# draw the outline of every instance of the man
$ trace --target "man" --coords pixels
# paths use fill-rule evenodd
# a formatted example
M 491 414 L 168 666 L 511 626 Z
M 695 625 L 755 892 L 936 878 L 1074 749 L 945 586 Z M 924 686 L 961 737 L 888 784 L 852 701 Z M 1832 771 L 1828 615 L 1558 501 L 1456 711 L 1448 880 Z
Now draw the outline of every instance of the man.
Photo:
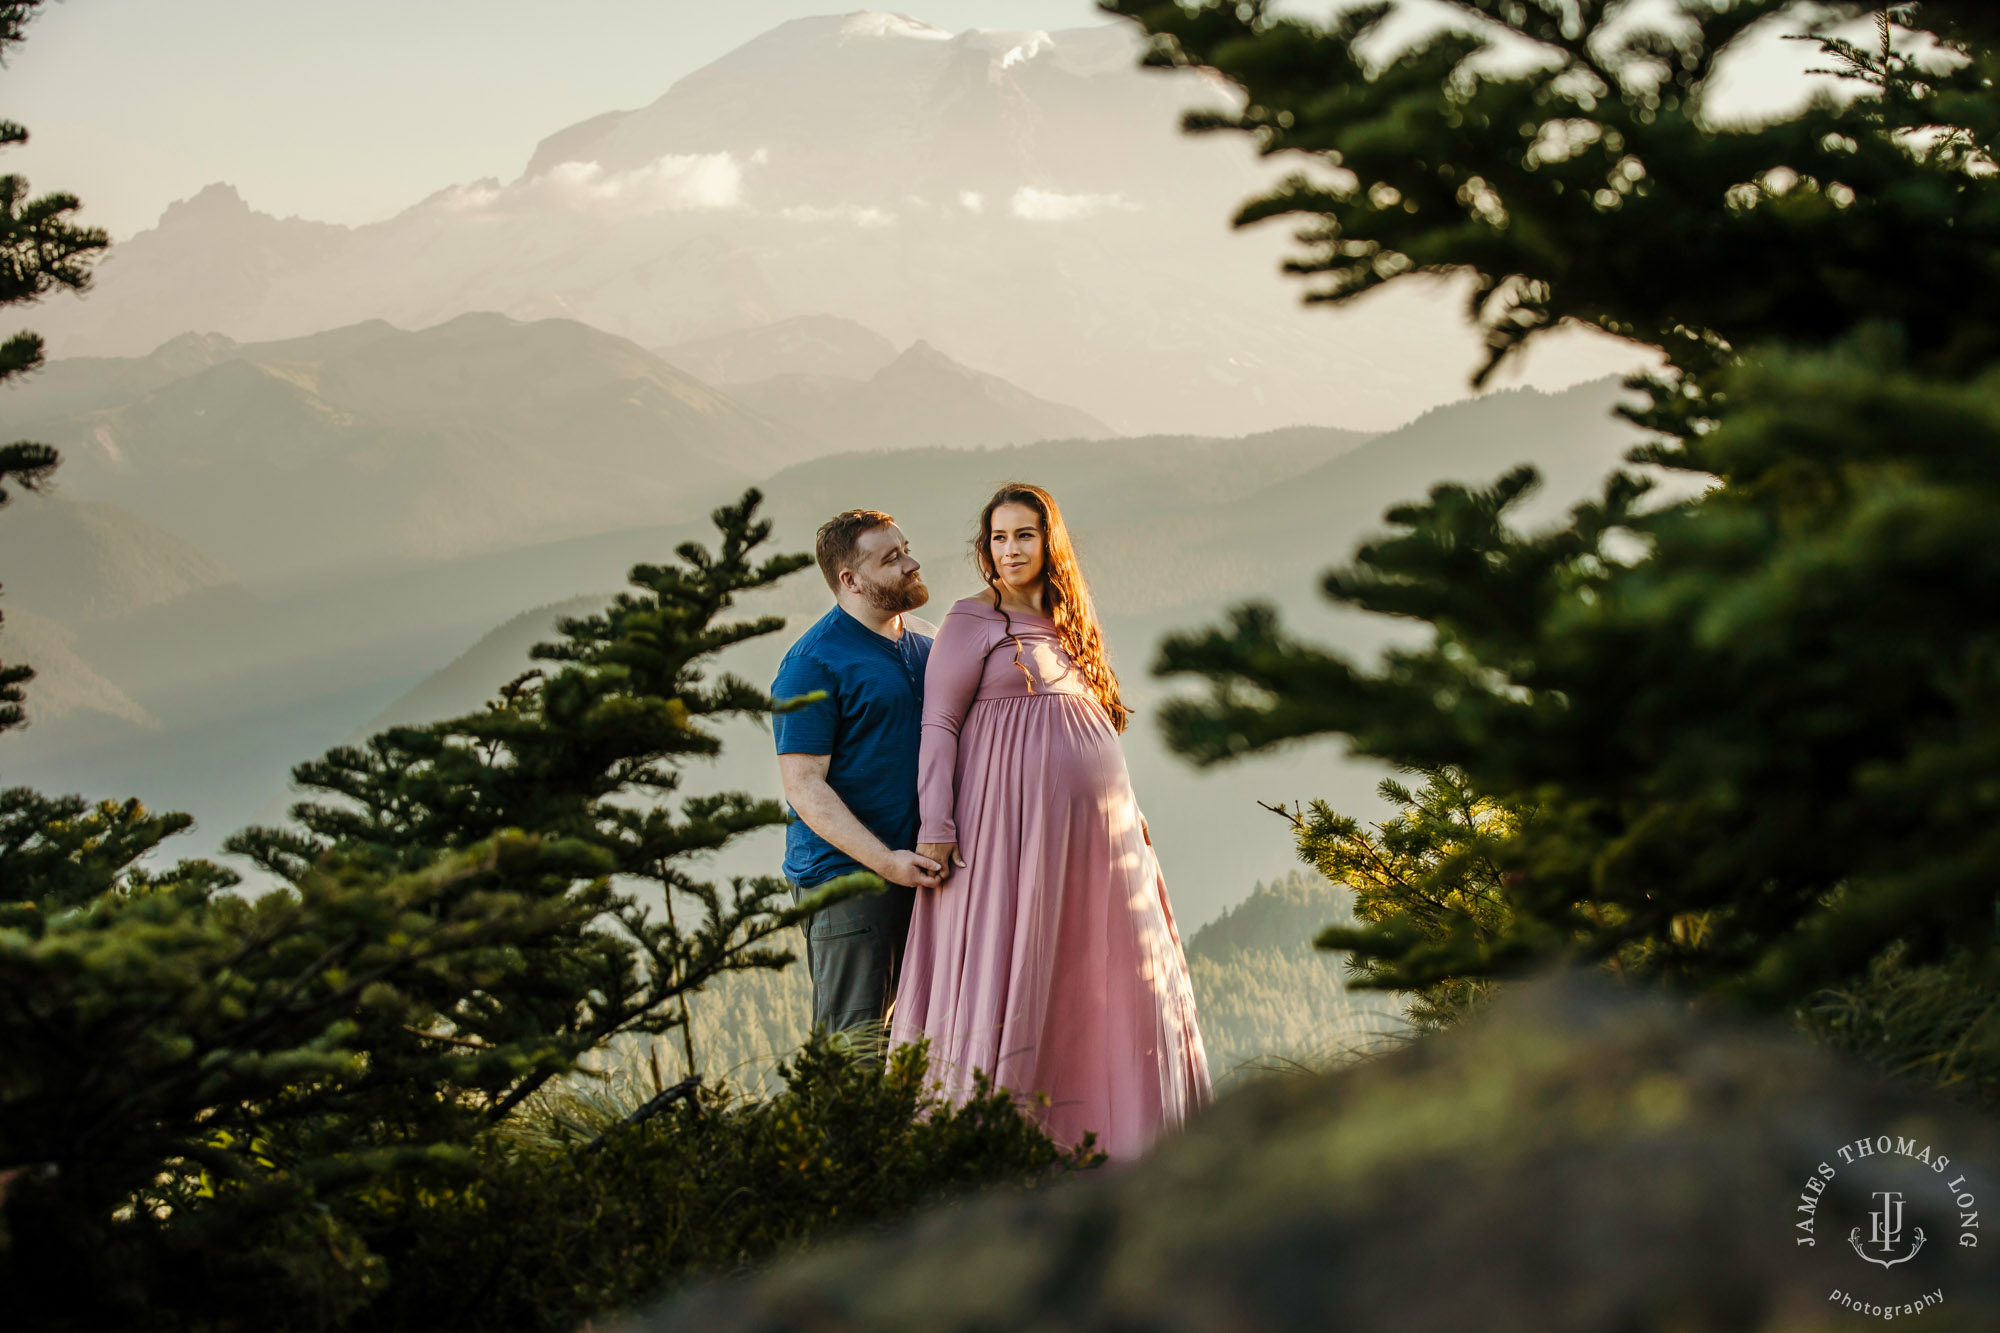
M 904 535 L 886 512 L 856 509 L 836 516 L 818 530 L 815 556 L 837 604 L 805 632 L 784 657 L 771 689 L 778 700 L 824 690 L 825 699 L 773 718 L 784 795 L 797 819 L 788 828 L 784 871 L 799 893 L 859 869 L 874 872 L 891 885 L 883 893 L 854 897 L 821 910 L 808 923 L 806 956 L 813 987 L 815 1024 L 837 1032 L 860 1028 L 881 1032 L 892 997 L 917 887 L 939 887 L 939 864 L 914 852 L 919 823 L 916 783 L 925 666 L 936 630 L 906 613 L 926 603 L 929 595 Z

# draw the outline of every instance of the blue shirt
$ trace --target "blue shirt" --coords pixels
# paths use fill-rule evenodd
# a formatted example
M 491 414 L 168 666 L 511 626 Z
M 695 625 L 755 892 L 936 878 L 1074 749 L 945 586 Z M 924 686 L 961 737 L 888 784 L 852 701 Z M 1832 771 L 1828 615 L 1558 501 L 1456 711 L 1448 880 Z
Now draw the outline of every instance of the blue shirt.
M 780 700 L 824 690 L 826 699 L 773 717 L 777 753 L 830 755 L 827 784 L 861 823 L 893 850 L 914 849 L 919 825 L 917 778 L 925 670 L 933 638 L 914 629 L 907 615 L 898 641 L 872 631 L 837 605 L 801 635 L 782 660 L 770 693 Z M 820 837 L 794 813 L 788 832 L 783 872 L 796 886 L 809 887 L 864 867 Z

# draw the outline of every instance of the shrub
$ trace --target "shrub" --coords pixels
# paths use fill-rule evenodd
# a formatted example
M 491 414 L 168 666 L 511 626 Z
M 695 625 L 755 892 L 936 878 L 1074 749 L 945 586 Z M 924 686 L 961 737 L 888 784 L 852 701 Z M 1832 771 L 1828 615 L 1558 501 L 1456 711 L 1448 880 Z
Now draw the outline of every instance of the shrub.
M 1039 1185 L 1096 1160 L 1092 1149 L 1059 1150 L 1005 1093 L 985 1087 L 963 1106 L 942 1105 L 925 1089 L 926 1054 L 920 1047 L 900 1047 L 882 1061 L 820 1036 L 783 1066 L 784 1091 L 765 1099 L 742 1099 L 725 1087 L 677 1098 L 666 1112 L 631 1123 L 604 1123 L 605 1101 L 587 1096 L 563 1106 L 532 1108 L 526 1132 L 496 1133 L 482 1144 L 468 1179 L 443 1190 L 408 1177 L 376 1187 L 366 1233 L 393 1275 L 381 1297 L 352 1318 L 353 1328 L 423 1330 L 427 1333 L 553 1333 L 654 1295 L 688 1276 L 742 1271 L 827 1236 L 903 1216 L 918 1207 L 991 1184 Z

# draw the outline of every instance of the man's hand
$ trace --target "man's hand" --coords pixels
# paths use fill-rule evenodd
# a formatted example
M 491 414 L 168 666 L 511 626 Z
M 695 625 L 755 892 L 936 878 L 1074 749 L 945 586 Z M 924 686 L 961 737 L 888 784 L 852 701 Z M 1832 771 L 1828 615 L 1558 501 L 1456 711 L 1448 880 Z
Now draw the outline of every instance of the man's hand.
M 934 861 L 940 868 L 939 879 L 941 885 L 949 881 L 954 867 L 963 867 L 966 863 L 959 853 L 957 842 L 919 843 L 916 855 Z
M 876 868 L 878 874 L 891 883 L 912 888 L 941 888 L 944 881 L 943 864 L 919 851 L 898 850 L 889 853 L 885 861 Z
M 907 887 L 938 888 L 943 884 L 942 863 L 917 852 L 891 850 L 855 816 L 825 781 L 831 760 L 829 755 L 786 753 L 777 756 L 786 799 L 801 819 L 824 840 L 891 883 Z

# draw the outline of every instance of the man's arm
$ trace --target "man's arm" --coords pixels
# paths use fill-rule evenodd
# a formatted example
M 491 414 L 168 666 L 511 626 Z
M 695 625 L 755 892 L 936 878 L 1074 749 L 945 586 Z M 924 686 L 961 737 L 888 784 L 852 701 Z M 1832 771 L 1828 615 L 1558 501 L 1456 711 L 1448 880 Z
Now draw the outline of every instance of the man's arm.
M 826 754 L 781 753 L 778 757 L 784 796 L 798 815 L 819 837 L 891 883 L 911 887 L 940 888 L 939 863 L 914 851 L 890 849 L 856 817 L 826 782 L 831 756 Z

